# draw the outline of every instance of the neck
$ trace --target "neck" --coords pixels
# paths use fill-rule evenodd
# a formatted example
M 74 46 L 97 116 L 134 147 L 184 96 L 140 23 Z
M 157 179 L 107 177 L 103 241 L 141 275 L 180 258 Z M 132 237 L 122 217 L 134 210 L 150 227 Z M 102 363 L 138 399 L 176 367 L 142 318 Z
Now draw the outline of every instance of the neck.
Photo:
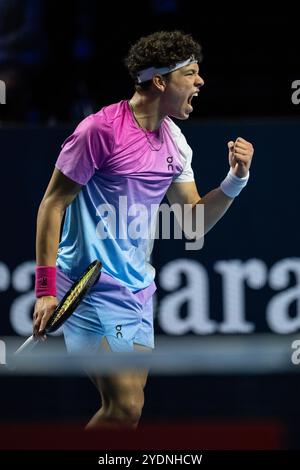
M 139 127 L 148 130 L 153 131 L 158 129 L 165 116 L 162 116 L 159 111 L 159 104 L 158 99 L 152 99 L 140 93 L 136 92 L 130 100 L 129 105 L 131 109 L 135 120 Z

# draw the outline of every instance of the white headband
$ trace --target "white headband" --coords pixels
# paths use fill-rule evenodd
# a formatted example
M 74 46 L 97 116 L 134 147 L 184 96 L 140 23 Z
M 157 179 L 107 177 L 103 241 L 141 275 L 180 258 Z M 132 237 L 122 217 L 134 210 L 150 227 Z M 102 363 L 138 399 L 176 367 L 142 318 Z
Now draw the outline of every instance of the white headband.
M 154 76 L 158 74 L 163 75 L 174 71 L 178 69 L 193 63 L 197 63 L 197 61 L 193 56 L 188 59 L 184 61 L 178 63 L 173 66 L 157 68 L 156 67 L 152 67 L 142 70 L 141 71 L 137 73 L 137 81 L 138 83 L 142 83 L 151 80 Z

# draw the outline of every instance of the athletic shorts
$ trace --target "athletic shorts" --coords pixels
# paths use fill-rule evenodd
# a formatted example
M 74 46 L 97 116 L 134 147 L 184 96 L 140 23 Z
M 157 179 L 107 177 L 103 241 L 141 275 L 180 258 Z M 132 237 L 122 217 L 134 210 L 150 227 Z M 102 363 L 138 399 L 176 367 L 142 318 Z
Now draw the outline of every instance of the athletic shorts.
M 154 282 L 146 288 L 134 293 L 107 274 L 102 272 L 99 280 L 84 298 L 76 310 L 63 325 L 63 332 L 68 352 L 78 354 L 95 354 L 100 348 L 102 338 L 106 338 L 112 351 L 117 352 L 132 351 L 135 343 L 150 348 L 154 348 L 153 313 L 153 307 L 152 296 L 156 289 Z M 59 300 L 63 297 L 73 282 L 61 270 L 57 268 L 57 296 Z

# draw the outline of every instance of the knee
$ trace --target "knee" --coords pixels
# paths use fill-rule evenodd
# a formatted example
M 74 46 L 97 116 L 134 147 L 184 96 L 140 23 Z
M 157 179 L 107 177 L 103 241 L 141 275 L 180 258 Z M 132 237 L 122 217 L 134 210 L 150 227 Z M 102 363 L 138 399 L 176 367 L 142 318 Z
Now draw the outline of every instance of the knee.
M 125 395 L 118 397 L 111 401 L 111 403 L 108 412 L 110 415 L 111 419 L 119 422 L 125 425 L 132 427 L 136 427 L 138 424 L 141 416 L 144 403 L 144 396 L 143 391 L 139 393 L 133 393 L 129 395 Z

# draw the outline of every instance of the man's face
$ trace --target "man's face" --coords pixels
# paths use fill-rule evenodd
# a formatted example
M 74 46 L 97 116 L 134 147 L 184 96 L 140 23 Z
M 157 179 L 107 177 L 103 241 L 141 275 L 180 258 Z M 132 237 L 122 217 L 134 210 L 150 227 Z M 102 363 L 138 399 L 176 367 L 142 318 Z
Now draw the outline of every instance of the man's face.
M 193 111 L 192 102 L 193 97 L 198 95 L 200 87 L 204 85 L 204 80 L 199 75 L 199 67 L 197 63 L 193 63 L 176 70 L 170 73 L 162 99 L 164 110 L 167 115 L 183 120 L 188 118 L 191 112 Z

